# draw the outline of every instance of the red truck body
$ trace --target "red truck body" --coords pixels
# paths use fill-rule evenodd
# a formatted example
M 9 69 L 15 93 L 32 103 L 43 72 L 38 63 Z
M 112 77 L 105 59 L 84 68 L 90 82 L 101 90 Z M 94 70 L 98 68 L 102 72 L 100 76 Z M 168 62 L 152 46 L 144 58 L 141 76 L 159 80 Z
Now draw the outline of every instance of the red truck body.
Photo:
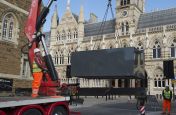
M 69 97 L 55 96 L 53 97 L 42 97 L 34 99 L 35 98 L 27 97 L 6 97 L 0 98 L 0 115 L 30 115 L 31 112 L 34 115 L 50 115 L 55 114 L 61 112 L 64 114 L 62 115 L 70 115 L 69 104 L 68 102 L 70 98 Z

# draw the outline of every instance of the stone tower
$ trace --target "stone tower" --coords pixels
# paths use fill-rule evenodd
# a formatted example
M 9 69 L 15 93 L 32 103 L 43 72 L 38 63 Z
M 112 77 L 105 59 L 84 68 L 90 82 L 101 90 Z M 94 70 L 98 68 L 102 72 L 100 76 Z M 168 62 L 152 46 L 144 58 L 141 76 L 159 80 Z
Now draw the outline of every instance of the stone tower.
M 144 6 L 145 0 L 117 0 L 116 17 L 116 28 L 120 36 L 121 35 L 126 35 L 133 34 L 135 32 L 139 17 L 140 17 L 140 13 L 141 15 L 144 11 Z
M 57 5 L 55 7 L 55 11 L 52 17 L 51 24 L 51 37 L 50 35 L 51 39 L 50 37 L 51 42 L 50 40 L 51 45 L 54 45 L 56 43 L 57 39 L 57 30 L 58 22 L 58 18 Z
M 80 40 L 81 42 L 83 40 L 84 34 L 84 15 L 83 6 L 81 6 L 79 17 L 78 24 L 78 37 Z

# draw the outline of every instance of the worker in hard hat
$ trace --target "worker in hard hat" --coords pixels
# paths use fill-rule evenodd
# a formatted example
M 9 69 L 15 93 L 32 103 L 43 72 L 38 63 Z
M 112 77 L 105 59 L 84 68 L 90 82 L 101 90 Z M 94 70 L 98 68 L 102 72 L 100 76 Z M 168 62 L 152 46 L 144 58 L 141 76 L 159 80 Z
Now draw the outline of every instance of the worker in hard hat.
M 172 96 L 172 92 L 169 88 L 169 86 L 166 86 L 162 93 L 163 99 L 163 114 L 165 115 L 166 113 L 166 108 L 168 110 L 168 114 L 166 115 L 170 115 L 171 109 L 171 102 Z
M 32 89 L 32 95 L 30 95 L 34 98 L 38 96 L 39 89 L 43 75 L 43 72 L 46 72 L 47 70 L 46 66 L 43 60 L 42 53 L 41 55 L 40 49 L 36 48 L 34 50 L 34 55 L 35 53 L 32 69 L 33 76 Z

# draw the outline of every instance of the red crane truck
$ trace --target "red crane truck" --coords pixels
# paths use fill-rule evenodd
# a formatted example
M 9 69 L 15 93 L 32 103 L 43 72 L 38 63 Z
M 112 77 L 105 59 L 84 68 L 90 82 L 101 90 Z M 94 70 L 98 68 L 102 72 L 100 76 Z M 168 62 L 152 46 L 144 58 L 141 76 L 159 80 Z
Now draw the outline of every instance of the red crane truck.
M 45 72 L 43 78 L 40 88 L 39 92 L 42 96 L 38 98 L 24 97 L 6 97 L 0 98 L 0 115 L 64 115 L 77 114 L 81 114 L 78 112 L 79 113 L 74 112 L 70 112 L 69 107 L 68 108 L 69 104 L 70 97 L 62 96 L 61 97 L 57 90 L 58 88 L 63 86 L 61 85 L 56 71 L 50 54 L 49 53 L 47 49 L 45 41 L 45 37 L 40 30 L 45 21 L 47 15 L 49 11 L 49 9 L 54 0 L 49 0 L 47 6 L 42 9 L 42 12 L 40 8 L 42 0 L 32 0 L 32 2 L 25 28 L 25 33 L 27 37 L 29 42 L 22 48 L 22 53 L 24 48 L 24 47 L 28 46 L 28 53 L 27 51 L 29 63 L 32 72 L 32 66 L 34 59 L 34 49 L 39 47 L 39 43 L 41 42 L 45 53 L 44 60 L 46 64 L 48 71 L 46 74 Z

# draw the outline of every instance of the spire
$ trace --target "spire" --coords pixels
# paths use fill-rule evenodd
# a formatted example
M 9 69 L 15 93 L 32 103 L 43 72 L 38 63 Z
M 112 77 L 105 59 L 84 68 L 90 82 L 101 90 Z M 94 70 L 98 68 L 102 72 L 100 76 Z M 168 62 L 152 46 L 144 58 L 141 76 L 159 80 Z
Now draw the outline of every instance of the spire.
M 84 21 L 84 13 L 83 6 L 81 6 L 80 11 L 79 19 L 79 23 L 83 23 Z
M 58 18 L 57 5 L 55 5 L 55 10 L 52 18 L 52 22 L 50 23 L 52 23 L 51 28 L 56 28 L 58 24 Z
M 81 40 L 82 42 L 84 35 L 84 17 L 83 6 L 81 6 L 80 11 L 78 25 L 79 23 L 78 28 L 78 36 Z
M 67 10 L 70 10 L 70 0 L 67 0 Z

